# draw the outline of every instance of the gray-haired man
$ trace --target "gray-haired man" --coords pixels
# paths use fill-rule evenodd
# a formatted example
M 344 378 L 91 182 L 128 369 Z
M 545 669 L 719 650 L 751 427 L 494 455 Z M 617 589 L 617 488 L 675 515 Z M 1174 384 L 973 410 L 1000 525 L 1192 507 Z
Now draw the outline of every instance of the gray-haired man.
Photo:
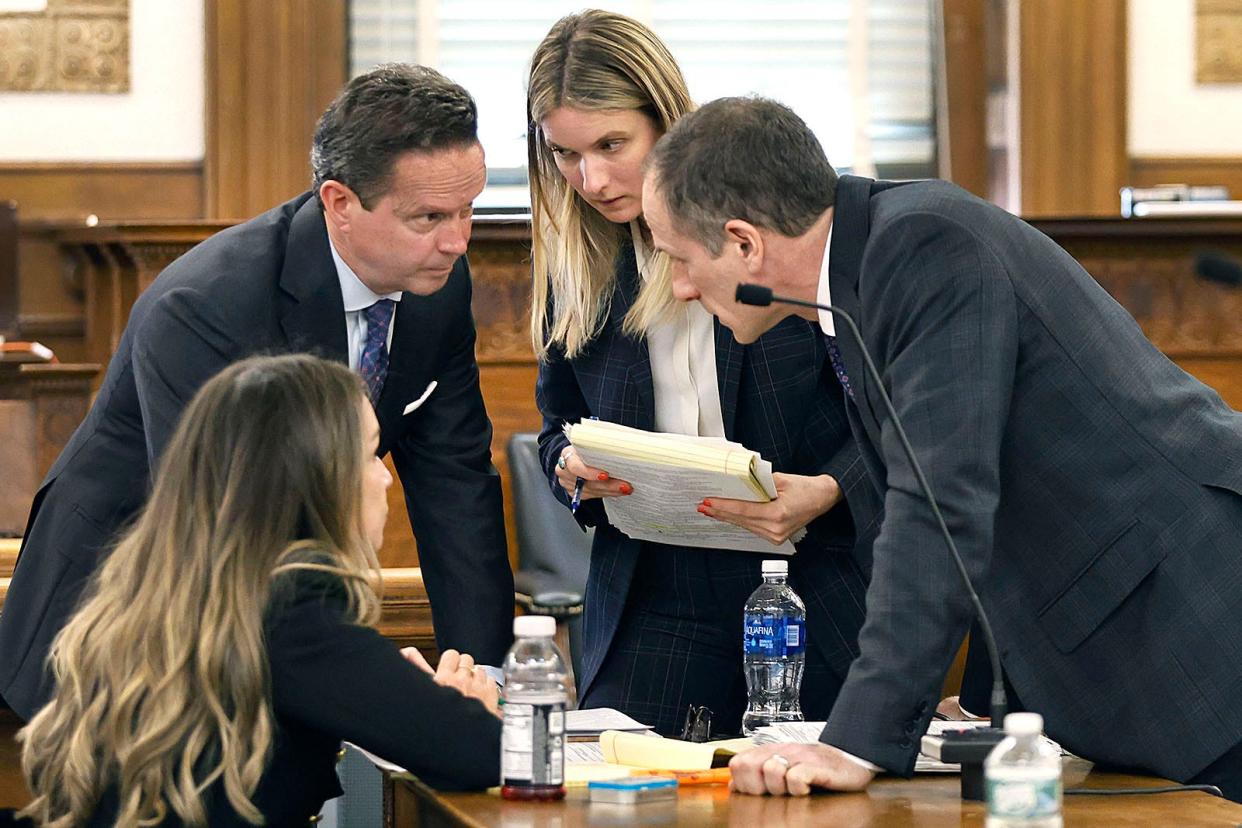
M 761 99 L 722 99 L 684 118 L 654 147 L 644 188 L 644 208 L 656 245 L 675 259 L 674 289 L 681 300 L 699 300 L 747 343 L 791 312 L 788 306 L 746 307 L 733 302 L 738 282 L 754 282 L 795 298 L 837 305 L 856 318 L 995 629 L 1014 705 L 1041 712 L 1050 736 L 1089 759 L 1148 770 L 1171 779 L 1211 782 L 1242 801 L 1242 522 L 1242 416 L 1157 351 L 1130 316 L 1066 253 L 1025 223 L 945 182 L 894 183 L 836 176 L 807 126 L 786 107 Z M 847 790 L 865 786 L 878 769 L 909 775 L 946 671 L 973 614 L 960 581 L 855 343 L 828 313 L 800 312 L 819 321 L 835 359 L 855 437 L 883 499 L 886 516 L 877 541 L 860 648 L 818 745 L 763 747 L 734 759 L 734 787 L 742 791 L 805 794 L 813 785 Z M 712 500 L 717 518 L 735 520 L 746 505 Z

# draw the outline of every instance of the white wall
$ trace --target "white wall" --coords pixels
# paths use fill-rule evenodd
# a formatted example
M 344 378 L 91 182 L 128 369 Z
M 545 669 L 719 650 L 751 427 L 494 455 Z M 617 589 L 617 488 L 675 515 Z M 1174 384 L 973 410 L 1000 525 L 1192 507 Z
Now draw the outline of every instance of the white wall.
M 1129 0 L 1128 13 L 1128 142 L 1130 156 L 1242 156 L 1242 84 L 1222 84 L 1196 85 L 1194 66 L 1195 30 L 1194 0 Z
M 0 162 L 45 161 L 176 161 L 201 160 L 204 155 L 204 0 L 131 0 L 130 91 L 124 94 L 52 93 L 0 93 Z

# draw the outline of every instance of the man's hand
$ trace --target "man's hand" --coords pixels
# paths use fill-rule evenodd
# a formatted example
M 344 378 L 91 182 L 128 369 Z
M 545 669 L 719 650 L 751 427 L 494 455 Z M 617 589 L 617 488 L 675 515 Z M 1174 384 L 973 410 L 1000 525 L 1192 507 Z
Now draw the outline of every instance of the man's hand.
M 707 516 L 742 527 L 778 546 L 841 501 L 842 493 L 837 481 L 829 475 L 810 476 L 777 473 L 773 475 L 778 497 L 766 503 L 760 503 L 721 498 L 706 499 L 699 507 L 699 512 Z
M 748 794 L 761 794 L 806 796 L 814 787 L 840 791 L 855 791 L 864 789 L 874 777 L 874 773 L 846 756 L 836 748 L 823 744 L 777 744 L 757 747 L 734 756 L 729 765 L 732 775 L 730 790 Z
M 437 668 L 433 671 L 429 664 L 418 650 L 414 646 L 401 649 L 401 654 L 410 662 L 432 676 L 437 684 L 455 689 L 466 697 L 478 700 L 493 714 L 499 716 L 499 692 L 496 684 L 481 667 L 476 666 L 473 657 L 468 654 L 462 654 L 452 649 L 445 650 L 441 655 Z

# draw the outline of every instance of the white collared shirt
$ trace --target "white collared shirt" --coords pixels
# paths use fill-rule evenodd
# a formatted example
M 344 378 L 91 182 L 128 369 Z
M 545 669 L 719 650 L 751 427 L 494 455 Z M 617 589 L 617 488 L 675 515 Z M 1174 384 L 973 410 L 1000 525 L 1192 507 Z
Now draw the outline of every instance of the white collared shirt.
M 820 271 L 816 302 L 823 305 L 831 305 L 829 266 L 830 251 L 832 236 L 832 225 L 830 224 L 828 230 Z M 824 334 L 835 337 L 835 321 L 832 313 L 821 309 L 817 311 L 819 324 Z
M 656 431 L 702 436 L 725 437 L 717 375 L 714 318 L 698 301 L 676 304 L 668 317 L 653 327 L 647 334 L 654 398 Z M 648 280 L 649 249 L 642 238 L 637 221 L 631 221 L 630 227 L 638 269 L 643 282 Z
M 329 237 L 329 244 L 338 275 L 344 306 L 347 337 L 347 350 L 350 370 L 357 371 L 366 341 L 368 324 L 366 319 L 365 310 L 379 300 L 386 298 L 400 303 L 403 294 L 399 291 L 383 295 L 376 294 L 361 281 L 356 274 L 342 258 Z M 396 313 L 388 327 L 386 345 L 390 352 L 396 320 Z

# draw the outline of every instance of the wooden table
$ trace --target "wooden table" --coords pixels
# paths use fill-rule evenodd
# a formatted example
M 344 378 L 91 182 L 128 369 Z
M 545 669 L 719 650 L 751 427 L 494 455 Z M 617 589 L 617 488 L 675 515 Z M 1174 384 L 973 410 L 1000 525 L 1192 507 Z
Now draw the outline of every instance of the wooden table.
M 923 775 L 911 780 L 886 778 L 873 783 L 866 793 L 822 794 L 803 798 L 747 796 L 729 793 L 724 787 L 684 788 L 676 801 L 629 806 L 591 804 L 574 794 L 564 803 L 536 804 L 507 802 L 494 793 L 438 793 L 417 780 L 400 775 L 386 785 L 385 824 L 389 826 L 467 826 L 474 828 L 567 828 L 626 825 L 729 826 L 741 828 L 801 828 L 818 825 L 851 828 L 870 826 L 983 826 L 984 804 L 960 801 L 958 775 Z M 1177 793 L 1145 796 L 1066 796 L 1063 811 L 1065 826 L 1242 826 L 1242 805 L 1201 793 Z M 1090 762 L 1067 758 L 1063 777 L 1065 786 L 1102 788 L 1151 787 L 1167 784 L 1156 778 L 1092 772 Z

